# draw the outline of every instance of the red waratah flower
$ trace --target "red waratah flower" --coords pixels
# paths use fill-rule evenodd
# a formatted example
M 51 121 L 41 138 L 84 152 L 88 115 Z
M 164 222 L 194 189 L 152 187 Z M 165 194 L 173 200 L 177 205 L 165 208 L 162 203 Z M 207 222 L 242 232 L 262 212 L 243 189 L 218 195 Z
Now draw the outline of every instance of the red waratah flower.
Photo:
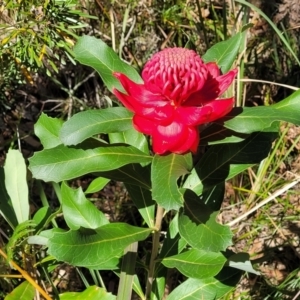
M 134 113 L 133 122 L 135 129 L 145 134 L 152 136 L 152 143 L 153 151 L 158 154 L 163 154 L 168 152 L 180 154 L 190 151 L 196 152 L 199 142 L 199 132 L 198 125 L 211 122 L 226 115 L 232 108 L 234 104 L 234 98 L 218 99 L 230 85 L 237 74 L 237 70 L 232 70 L 222 76 L 216 63 L 204 63 L 200 57 L 192 50 L 181 48 L 167 48 L 155 54 L 145 65 L 142 74 L 144 84 L 138 84 L 129 79 L 126 75 L 117 72 L 113 75 L 118 78 L 127 94 L 114 89 L 113 93 L 123 104 L 127 108 Z

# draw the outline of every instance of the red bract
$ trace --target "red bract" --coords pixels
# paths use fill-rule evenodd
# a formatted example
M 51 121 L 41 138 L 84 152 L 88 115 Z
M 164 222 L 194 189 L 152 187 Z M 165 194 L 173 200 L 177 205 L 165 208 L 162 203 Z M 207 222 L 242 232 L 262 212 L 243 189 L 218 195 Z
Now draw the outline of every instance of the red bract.
M 113 92 L 123 105 L 134 113 L 133 122 L 135 128 L 142 133 L 152 136 L 153 151 L 158 154 L 163 154 L 169 152 L 181 154 L 189 151 L 196 152 L 199 142 L 199 134 L 198 125 L 211 122 L 226 115 L 232 108 L 234 104 L 234 98 L 218 99 L 230 85 L 237 73 L 236 69 L 221 76 L 218 66 L 214 63 L 204 63 L 200 57 L 192 50 L 181 48 L 168 48 L 155 54 L 146 64 L 141 75 L 145 84 L 138 84 L 129 79 L 126 75 L 117 72 L 113 75 L 118 78 L 127 94 L 114 89 Z

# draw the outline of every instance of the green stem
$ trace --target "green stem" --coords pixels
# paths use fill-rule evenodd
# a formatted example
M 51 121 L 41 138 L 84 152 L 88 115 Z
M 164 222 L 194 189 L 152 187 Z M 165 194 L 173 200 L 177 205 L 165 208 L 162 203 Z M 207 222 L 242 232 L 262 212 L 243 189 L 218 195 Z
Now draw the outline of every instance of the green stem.
M 156 262 L 155 260 L 157 257 L 159 249 L 160 244 L 159 242 L 161 230 L 161 226 L 164 214 L 164 209 L 160 206 L 158 205 L 156 214 L 155 227 L 155 232 L 153 233 L 152 240 L 152 249 L 149 266 L 148 276 L 146 288 L 146 299 L 150 299 L 151 292 L 154 279 L 155 267 Z

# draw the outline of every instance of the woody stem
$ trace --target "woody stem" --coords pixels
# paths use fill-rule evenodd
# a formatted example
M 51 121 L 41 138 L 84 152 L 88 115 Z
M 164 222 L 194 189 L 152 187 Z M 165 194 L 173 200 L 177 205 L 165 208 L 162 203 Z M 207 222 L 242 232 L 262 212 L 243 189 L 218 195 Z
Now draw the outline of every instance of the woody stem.
M 158 253 L 160 244 L 159 242 L 161 230 L 161 226 L 164 214 L 164 209 L 160 206 L 158 205 L 156 214 L 155 225 L 155 230 L 152 237 L 152 249 L 149 266 L 148 276 L 146 288 L 146 299 L 150 299 L 151 292 L 154 279 L 155 268 L 156 260 Z

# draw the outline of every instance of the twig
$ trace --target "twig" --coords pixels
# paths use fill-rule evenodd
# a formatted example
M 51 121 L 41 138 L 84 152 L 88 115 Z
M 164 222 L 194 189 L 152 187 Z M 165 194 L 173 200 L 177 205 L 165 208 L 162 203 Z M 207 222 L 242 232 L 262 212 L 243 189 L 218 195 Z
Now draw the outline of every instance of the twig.
M 292 300 L 297 300 L 299 295 L 300 295 L 300 291 L 298 291 L 298 292 Z
M 275 82 L 268 81 L 262 80 L 250 79 L 250 78 L 248 79 L 239 79 L 239 81 L 244 82 L 253 82 L 264 83 L 268 84 L 275 85 L 283 87 L 288 88 L 295 91 L 300 90 L 298 89 L 300 88 L 289 85 L 279 83 Z
M 257 210 L 261 207 L 263 206 L 288 190 L 300 182 L 300 178 L 298 178 L 298 179 L 286 185 L 282 188 L 276 191 L 270 196 L 254 207 L 245 213 L 227 224 L 227 225 L 231 227 L 239 222 L 243 219 Z
M 159 242 L 161 230 L 161 224 L 163 219 L 164 213 L 164 209 L 160 206 L 158 205 L 156 214 L 155 227 L 155 232 L 153 233 L 152 242 L 152 249 L 150 261 L 149 266 L 148 276 L 146 290 L 146 299 L 150 299 L 151 292 L 154 279 L 155 265 L 155 260 L 157 256 L 159 248 Z
M 25 279 L 37 290 L 38 290 L 43 297 L 47 300 L 52 300 L 48 294 L 42 289 L 28 273 L 16 264 L 13 260 L 9 260 L 8 262 L 18 271 L 20 272 L 20 273 L 23 277 Z M 1 250 L 3 249 L 0 249 L 0 255 L 1 255 L 7 260 L 8 257 L 7 257 L 6 253 Z
M 116 51 L 116 47 L 115 34 L 115 29 L 114 18 L 113 7 L 112 5 L 109 11 L 110 18 L 111 32 L 112 48 L 115 52 Z

